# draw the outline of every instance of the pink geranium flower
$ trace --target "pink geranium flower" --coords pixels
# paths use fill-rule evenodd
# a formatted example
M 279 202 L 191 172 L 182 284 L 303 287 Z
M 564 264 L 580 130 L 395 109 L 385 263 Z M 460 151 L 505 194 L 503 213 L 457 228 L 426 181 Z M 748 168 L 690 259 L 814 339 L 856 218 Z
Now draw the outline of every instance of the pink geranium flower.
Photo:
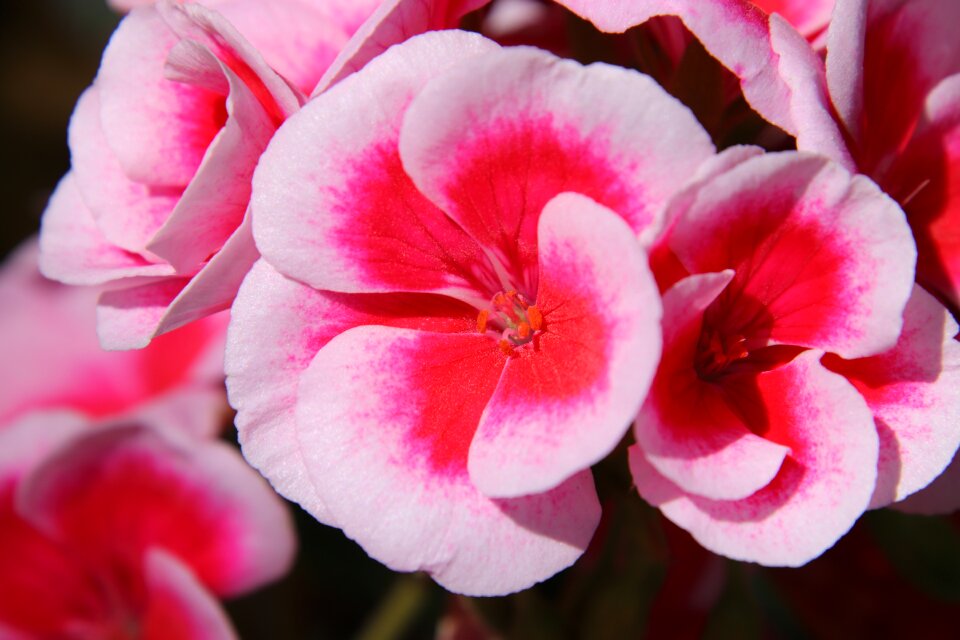
M 630 463 L 640 494 L 709 549 L 731 557 L 776 565 L 800 565 L 817 556 L 846 532 L 865 509 L 887 505 L 925 486 L 942 471 L 960 442 L 960 400 L 955 391 L 960 378 L 960 345 L 952 340 L 957 328 L 945 310 L 913 282 L 914 246 L 903 212 L 872 183 L 821 157 L 794 153 L 756 156 L 749 150 L 733 148 L 672 204 L 670 228 L 656 254 L 656 275 L 667 291 L 664 296 L 664 357 L 636 425 Z
M 828 32 L 829 51 L 826 66 L 784 25 L 774 25 L 779 40 L 792 43 L 781 50 L 781 72 L 791 89 L 791 110 L 806 115 L 798 120 L 797 147 L 823 153 L 872 178 L 905 209 L 918 248 L 917 281 L 956 311 L 960 302 L 960 191 L 956 188 L 960 156 L 960 49 L 950 30 L 960 17 L 960 5 L 949 0 L 895 1 L 840 0 Z M 960 506 L 952 479 L 960 477 L 960 461 L 956 461 L 927 497 L 911 500 L 912 508 L 934 512 L 950 511 Z
M 136 413 L 141 420 L 174 427 L 196 435 L 211 436 L 219 433 L 227 410 L 222 385 L 222 360 L 227 318 L 222 314 L 205 319 L 164 336 L 144 350 L 120 353 L 103 351 L 96 338 L 95 311 L 99 291 L 95 288 L 66 286 L 44 279 L 38 271 L 36 241 L 27 241 L 0 269 L 0 349 L 5 357 L 0 369 L 0 431 L 40 413 L 75 413 L 100 423 L 122 420 Z
M 257 257 L 246 216 L 252 171 L 278 124 L 298 109 L 358 22 L 354 10 L 339 16 L 311 1 L 211 0 L 202 4 L 164 2 L 134 9 L 121 22 L 104 53 L 97 79 L 79 100 L 69 128 L 72 168 L 53 195 L 42 224 L 42 268 L 46 275 L 70 284 L 112 284 L 100 300 L 99 323 L 102 344 L 111 349 L 140 348 L 158 335 L 229 306 L 243 277 Z
M 451 31 L 426 34 L 395 47 L 306 106 L 281 129 L 262 159 L 254 180 L 254 234 L 264 257 L 247 278 L 234 306 L 227 358 L 228 387 L 245 455 L 284 493 L 323 521 L 340 527 L 375 557 L 397 570 L 426 570 L 450 590 L 481 594 L 505 593 L 528 586 L 566 567 L 582 553 L 597 523 L 599 507 L 588 468 L 616 447 L 642 400 L 660 353 L 659 300 L 640 241 L 656 233 L 666 201 L 714 150 L 690 113 L 642 75 L 602 64 L 585 68 L 534 49 L 503 49 L 476 35 Z
M 282 575 L 291 563 L 294 543 L 289 515 L 267 485 L 226 445 L 212 441 L 181 441 L 172 434 L 131 424 L 91 431 L 75 418 L 47 416 L 0 432 L 0 636 L 7 638 L 125 638 L 207 640 L 236 637 L 215 597 L 241 595 Z

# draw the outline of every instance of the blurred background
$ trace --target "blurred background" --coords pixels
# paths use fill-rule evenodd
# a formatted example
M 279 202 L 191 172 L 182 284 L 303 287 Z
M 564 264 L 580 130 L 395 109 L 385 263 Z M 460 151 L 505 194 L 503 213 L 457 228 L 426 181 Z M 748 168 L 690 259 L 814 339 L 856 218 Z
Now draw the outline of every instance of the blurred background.
M 802 638 L 955 638 L 960 604 L 960 515 L 938 518 L 906 515 L 887 510 L 867 514 L 838 545 L 802 569 L 771 569 L 724 560 L 703 550 L 685 533 L 668 523 L 631 492 L 622 450 L 596 469 L 605 517 L 590 549 L 573 568 L 527 592 L 501 598 L 473 599 L 451 596 L 423 576 L 397 575 L 371 559 L 337 530 L 323 527 L 293 505 L 302 546 L 296 566 L 286 580 L 226 605 L 243 639 L 370 638 Z M 10 0 L 0 3 L 0 203 L 0 251 L 5 258 L 16 245 L 36 231 L 46 200 L 69 165 L 66 137 L 67 123 L 76 98 L 95 76 L 101 52 L 119 18 L 100 0 Z

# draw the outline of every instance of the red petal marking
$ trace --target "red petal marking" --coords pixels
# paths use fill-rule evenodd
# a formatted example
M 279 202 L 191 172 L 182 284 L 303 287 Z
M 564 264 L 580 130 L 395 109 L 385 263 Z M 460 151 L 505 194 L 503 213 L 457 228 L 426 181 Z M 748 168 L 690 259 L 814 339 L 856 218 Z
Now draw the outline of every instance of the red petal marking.
M 474 308 L 454 299 L 432 294 L 416 293 L 348 294 L 324 291 L 318 299 L 310 304 L 318 309 L 305 309 L 301 331 L 306 337 L 301 342 L 309 346 L 300 354 L 308 359 L 297 366 L 305 368 L 320 349 L 336 336 L 351 328 L 366 325 L 379 325 L 443 333 L 463 333 L 471 331 Z
M 525 383 L 515 385 L 510 394 L 518 400 L 534 403 L 542 399 L 564 398 L 573 401 L 587 393 L 599 393 L 606 389 L 605 379 L 611 346 L 609 336 L 617 332 L 597 304 L 592 291 L 584 291 L 584 283 L 595 282 L 590 263 L 553 260 L 549 274 L 542 278 L 536 306 L 543 319 L 543 329 L 531 342 L 513 351 L 520 356 L 511 361 L 514 379 L 525 379 Z
M 756 5 L 768 14 L 778 13 L 785 18 L 800 32 L 806 37 L 810 38 L 826 28 L 835 0 L 751 0 L 752 4 Z
M 95 580 L 85 573 L 71 551 L 44 536 L 15 513 L 13 505 L 14 487 L 9 485 L 0 488 L 0 625 L 25 633 L 28 637 L 45 638 L 64 637 L 68 626 L 97 626 L 105 624 L 108 619 L 108 610 Z
M 472 335 L 465 339 L 459 337 L 425 334 L 417 340 L 411 341 L 390 355 L 398 370 L 395 375 L 407 379 L 405 387 L 412 395 L 398 397 L 393 411 L 399 416 L 407 415 L 413 409 L 419 412 L 420 421 L 409 433 L 408 440 L 411 452 L 424 457 L 435 475 L 466 475 L 467 454 L 481 415 L 499 380 L 506 359 L 492 342 Z M 404 423 L 406 419 L 398 417 L 397 423 Z
M 555 122 L 551 116 L 521 115 L 494 123 L 464 142 L 451 166 L 458 167 L 457 175 L 446 189 L 446 196 L 459 207 L 456 216 L 467 231 L 483 245 L 495 250 L 515 282 L 525 292 L 535 291 L 537 255 L 536 242 L 537 223 L 542 209 L 554 196 L 566 191 L 578 192 L 617 212 L 636 229 L 649 222 L 651 214 L 642 209 L 643 196 L 638 185 L 624 185 L 623 176 L 627 171 L 614 166 L 607 150 L 610 143 L 597 133 L 585 140 L 575 126 Z
M 410 288 L 410 274 L 416 274 L 417 288 L 428 287 L 440 289 L 449 285 L 448 277 L 454 276 L 475 287 L 485 298 L 492 294 L 491 284 L 498 282 L 475 241 L 469 237 L 445 214 L 419 192 L 403 168 L 395 140 L 368 149 L 348 170 L 353 174 L 337 197 L 343 224 L 335 233 L 335 242 L 344 246 L 344 251 L 359 254 L 355 259 L 372 282 L 389 284 L 402 291 Z
M 874 174 L 881 164 L 902 150 L 917 123 L 931 80 L 924 75 L 925 70 L 918 60 L 914 50 L 916 34 L 912 29 L 907 33 L 901 32 L 911 24 L 899 22 L 901 11 L 894 11 L 870 24 L 867 30 L 864 55 L 863 84 L 864 98 L 860 124 L 860 148 L 854 151 L 861 173 Z
M 705 313 L 705 323 L 709 329 L 733 342 L 733 336 L 743 336 L 749 344 L 764 345 L 768 340 L 799 346 L 811 346 L 808 341 L 857 329 L 846 325 L 847 301 L 856 295 L 858 283 L 846 281 L 847 265 L 854 250 L 845 247 L 841 238 L 829 235 L 827 230 L 808 221 L 784 220 L 785 199 L 772 194 L 752 206 L 740 201 L 730 201 L 723 206 L 749 207 L 746 212 L 736 216 L 725 215 L 728 222 L 696 258 L 697 265 L 689 265 L 693 272 L 715 272 L 730 268 L 735 270 L 735 278 Z

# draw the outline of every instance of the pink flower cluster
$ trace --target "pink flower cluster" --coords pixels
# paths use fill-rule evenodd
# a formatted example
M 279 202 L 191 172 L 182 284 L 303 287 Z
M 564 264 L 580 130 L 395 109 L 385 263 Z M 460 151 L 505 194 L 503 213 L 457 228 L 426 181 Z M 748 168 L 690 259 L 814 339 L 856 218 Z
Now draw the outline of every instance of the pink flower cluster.
M 42 224 L 40 265 L 46 276 L 71 284 L 99 285 L 96 330 L 107 349 L 148 348 L 64 365 L 103 375 L 64 373 L 64 381 L 18 380 L 32 407 L 69 407 L 107 428 L 70 427 L 72 441 L 18 428 L 7 433 L 30 452 L 1 477 L 0 512 L 52 555 L 79 544 L 82 567 L 63 561 L 70 581 L 91 566 L 122 566 L 121 574 L 98 577 L 125 593 L 121 609 L 144 624 L 220 625 L 209 594 L 226 595 L 276 576 L 290 548 L 282 515 L 240 464 L 210 441 L 183 449 L 184 430 L 149 426 L 204 421 L 166 398 L 200 393 L 184 383 L 185 365 L 135 382 L 123 370 L 208 322 L 202 318 L 230 306 L 224 373 L 244 456 L 281 494 L 359 543 L 373 557 L 399 571 L 423 570 L 452 592 L 485 595 L 518 591 L 557 573 L 581 557 L 598 524 L 601 508 L 590 467 L 609 456 L 627 457 L 637 493 L 714 553 L 769 565 L 801 565 L 829 549 L 866 510 L 904 501 L 905 509 L 945 512 L 959 506 L 949 465 L 960 443 L 960 348 L 954 316 L 960 304 L 960 43 L 950 32 L 960 16 L 954 0 L 556 0 L 344 1 L 338 0 L 115 2 L 130 10 L 109 42 L 96 81 L 79 100 L 69 129 L 73 165 L 51 200 Z M 561 19 L 573 12 L 607 34 L 627 32 L 659 53 L 659 58 L 581 65 Z M 102 558 L 112 520 L 83 511 L 144 519 L 118 564 Z M 70 624 L 114 625 L 117 609 L 76 608 L 63 607 Z M 0 608 L 0 624 L 29 625 Z M 199 514 L 178 528 L 165 515 Z M 134 493 L 157 501 L 149 515 Z

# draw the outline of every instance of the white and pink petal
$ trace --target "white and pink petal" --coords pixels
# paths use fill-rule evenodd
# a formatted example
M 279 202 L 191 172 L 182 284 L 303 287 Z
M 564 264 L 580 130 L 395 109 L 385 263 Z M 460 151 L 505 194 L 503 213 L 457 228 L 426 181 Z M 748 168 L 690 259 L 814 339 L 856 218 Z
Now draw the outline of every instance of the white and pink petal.
M 604 64 L 585 66 L 533 48 L 509 47 L 467 60 L 427 83 L 407 110 L 400 136 L 400 153 L 404 166 L 417 188 L 465 229 L 512 274 L 519 274 L 536 260 L 537 217 L 549 200 L 563 191 L 583 193 L 623 217 L 637 233 L 648 237 L 657 227 L 667 201 L 715 150 L 709 138 L 690 112 L 645 75 Z M 536 273 L 524 273 L 525 282 L 513 283 L 533 291 L 536 285 Z
M 448 590 L 475 595 L 505 594 L 528 587 L 569 566 L 582 554 L 598 522 L 599 506 L 589 472 L 582 472 L 548 493 L 507 500 L 493 500 L 482 495 L 470 481 L 466 467 L 469 446 L 481 414 L 498 381 L 505 357 L 488 336 L 475 334 L 448 335 L 368 325 L 343 332 L 321 349 L 301 379 L 297 410 L 299 437 L 305 449 L 307 470 L 339 526 L 376 559 L 399 571 L 424 570 Z
M 785 366 L 756 376 L 755 388 L 743 396 L 755 404 L 740 408 L 760 418 L 760 435 L 790 448 L 790 453 L 773 482 L 749 497 L 741 500 L 711 500 L 690 495 L 656 472 L 637 445 L 630 450 L 630 466 L 640 494 L 708 549 L 731 558 L 775 566 L 799 566 L 820 555 L 844 535 L 868 506 L 875 486 L 878 439 L 869 408 L 854 387 L 842 377 L 821 367 L 817 352 L 807 352 Z
M 953 458 L 960 440 L 960 346 L 956 339 L 958 328 L 948 311 L 928 293 L 917 285 L 904 313 L 904 328 L 896 346 L 888 351 L 873 357 L 850 361 L 828 356 L 824 361 L 825 365 L 849 379 L 865 398 L 874 416 L 880 440 L 877 486 L 871 504 L 874 509 L 899 501 L 928 485 L 941 474 Z
M 418 192 L 404 170 L 397 148 L 398 132 L 405 107 L 426 81 L 458 61 L 489 51 L 498 46 L 478 35 L 452 31 L 425 34 L 392 49 L 363 70 L 312 101 L 280 128 L 255 172 L 252 204 L 255 241 L 266 260 L 281 272 L 318 288 L 347 292 L 434 291 L 476 297 L 474 290 L 495 287 L 497 281 L 479 246 L 452 221 Z
M 837 164 L 810 154 L 786 152 L 757 157 L 742 163 L 703 186 L 685 214 L 673 222 L 667 244 L 688 272 L 715 272 L 732 267 L 737 275 L 716 303 L 725 309 L 723 330 L 766 342 L 819 348 L 853 358 L 882 352 L 894 345 L 902 325 L 902 312 L 913 286 L 915 246 L 902 210 L 865 176 L 853 176 Z

